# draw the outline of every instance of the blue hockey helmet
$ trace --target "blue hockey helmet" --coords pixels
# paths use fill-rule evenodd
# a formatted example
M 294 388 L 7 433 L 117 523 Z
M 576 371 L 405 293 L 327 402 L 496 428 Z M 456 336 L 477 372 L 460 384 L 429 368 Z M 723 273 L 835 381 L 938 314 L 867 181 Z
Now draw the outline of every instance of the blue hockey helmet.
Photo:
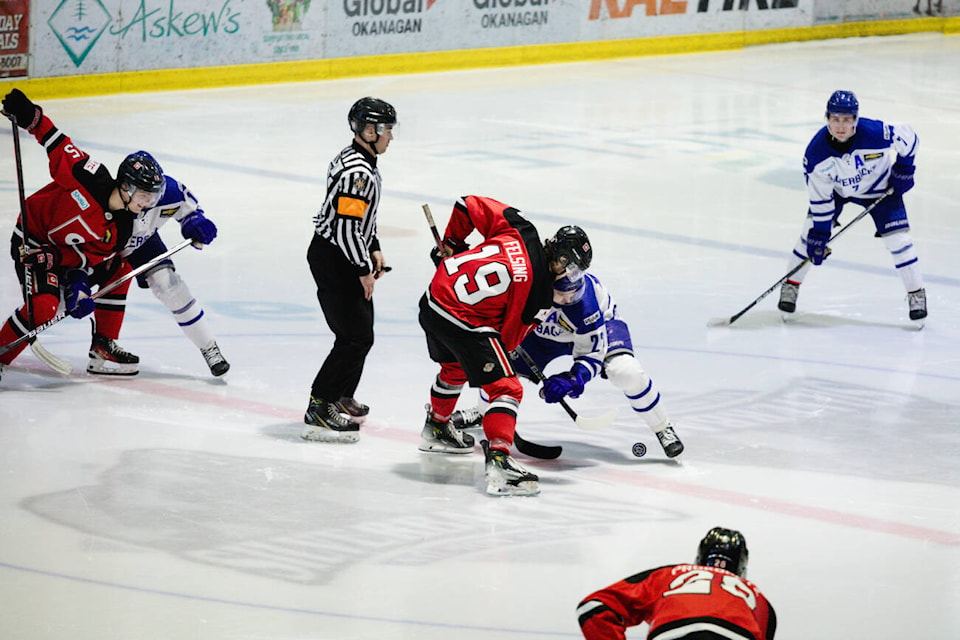
M 742 577 L 746 576 L 748 560 L 748 551 L 744 536 L 738 531 L 714 526 L 700 541 L 696 558 L 696 564 L 724 569 Z
M 858 101 L 853 92 L 844 90 L 836 90 L 830 97 L 827 103 L 825 116 L 827 117 L 831 114 L 847 114 L 858 118 L 859 105 Z
M 554 303 L 563 306 L 571 305 L 580 301 L 583 297 L 586 287 L 586 279 L 581 272 L 577 271 L 576 273 L 568 273 L 555 280 L 553 286 L 554 291 L 553 296 Z

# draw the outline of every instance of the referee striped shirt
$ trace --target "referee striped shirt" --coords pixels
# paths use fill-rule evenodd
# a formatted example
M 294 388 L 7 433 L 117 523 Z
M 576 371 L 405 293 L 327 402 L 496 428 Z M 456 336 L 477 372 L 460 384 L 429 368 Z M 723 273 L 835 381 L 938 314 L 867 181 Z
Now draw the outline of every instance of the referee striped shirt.
M 379 249 L 376 219 L 381 187 L 381 177 L 377 167 L 377 158 L 370 154 L 355 141 L 343 150 L 330 163 L 327 176 L 327 195 L 322 208 L 314 218 L 317 234 L 341 249 L 347 259 L 357 267 L 359 276 L 370 274 L 374 268 L 370 253 Z

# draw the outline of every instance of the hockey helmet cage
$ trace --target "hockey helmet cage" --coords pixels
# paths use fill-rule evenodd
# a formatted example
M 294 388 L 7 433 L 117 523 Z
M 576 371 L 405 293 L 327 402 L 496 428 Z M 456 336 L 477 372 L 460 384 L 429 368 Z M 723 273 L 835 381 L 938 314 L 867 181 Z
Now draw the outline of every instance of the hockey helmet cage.
M 746 576 L 748 561 L 748 551 L 744 536 L 739 531 L 727 529 L 720 527 L 713 527 L 700 542 L 696 558 L 696 564 L 724 569 L 742 577 Z
M 348 122 L 351 130 L 357 134 L 361 133 L 368 124 L 374 124 L 377 134 L 382 134 L 386 125 L 394 125 L 398 122 L 395 108 L 384 100 L 371 97 L 365 97 L 356 101 L 351 108 L 348 115 Z
M 569 273 L 572 267 L 582 272 L 588 269 L 592 261 L 592 246 L 586 233 L 577 225 L 567 225 L 560 228 L 551 238 L 546 241 L 545 246 L 551 260 L 559 262 L 567 268 Z
M 133 199 L 138 191 L 145 195 L 136 199 L 143 208 L 148 208 L 156 205 L 164 194 L 166 182 L 159 164 L 148 152 L 138 151 L 127 156 L 121 163 L 118 169 L 116 183 L 118 188 Z
M 838 90 L 831 95 L 827 103 L 825 116 L 827 117 L 831 114 L 844 114 L 851 115 L 858 118 L 859 104 L 857 99 L 853 92 L 844 90 Z
M 579 272 L 574 274 L 568 273 L 554 281 L 553 287 L 554 291 L 553 296 L 554 303 L 561 306 L 566 306 L 574 304 L 580 301 L 583 297 L 586 287 L 586 278 Z

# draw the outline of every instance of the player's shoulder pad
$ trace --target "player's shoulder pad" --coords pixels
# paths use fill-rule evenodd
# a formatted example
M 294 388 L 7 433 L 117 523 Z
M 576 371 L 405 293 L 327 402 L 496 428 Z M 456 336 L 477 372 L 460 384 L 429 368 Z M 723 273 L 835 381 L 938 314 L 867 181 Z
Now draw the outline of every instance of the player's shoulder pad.
M 808 173 L 828 158 L 838 155 L 836 151 L 829 143 L 829 135 L 827 127 L 823 126 L 813 137 L 807 147 L 804 156 L 804 168 Z
M 647 579 L 651 575 L 659 570 L 672 568 L 672 567 L 677 565 L 666 565 L 640 572 L 624 579 L 624 582 L 635 584 L 642 582 Z
M 882 121 L 866 118 L 859 118 L 856 133 L 853 139 L 854 146 L 859 149 L 872 149 L 889 147 L 892 143 L 893 139 L 890 128 L 885 125 Z

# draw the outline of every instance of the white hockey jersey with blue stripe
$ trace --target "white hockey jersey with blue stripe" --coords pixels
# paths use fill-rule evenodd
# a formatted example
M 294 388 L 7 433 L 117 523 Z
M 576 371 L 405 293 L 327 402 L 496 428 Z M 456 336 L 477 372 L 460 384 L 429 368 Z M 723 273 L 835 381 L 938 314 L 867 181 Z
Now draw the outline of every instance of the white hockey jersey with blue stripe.
M 913 164 L 918 142 L 916 135 L 910 126 L 905 124 L 891 125 L 877 120 L 859 118 L 855 134 L 845 143 L 833 147 L 826 125 L 817 133 L 808 146 L 804 158 L 804 168 L 808 189 L 810 214 L 818 228 L 829 227 L 836 213 L 834 195 L 863 204 L 880 197 L 887 190 L 892 165 L 898 161 L 909 165 Z
M 123 257 L 129 255 L 138 248 L 162 226 L 169 220 L 174 219 L 180 221 L 196 212 L 203 213 L 196 198 L 187 187 L 167 174 L 164 195 L 156 206 L 142 212 L 138 215 L 134 222 L 132 235 L 122 253 Z
M 546 314 L 546 319 L 534 329 L 534 334 L 543 339 L 561 343 L 572 343 L 572 353 L 575 362 L 580 362 L 590 369 L 592 376 L 598 375 L 608 350 L 608 341 L 606 323 L 613 319 L 619 319 L 616 303 L 604 285 L 593 274 L 585 273 L 585 292 L 579 301 L 570 305 L 553 305 Z

